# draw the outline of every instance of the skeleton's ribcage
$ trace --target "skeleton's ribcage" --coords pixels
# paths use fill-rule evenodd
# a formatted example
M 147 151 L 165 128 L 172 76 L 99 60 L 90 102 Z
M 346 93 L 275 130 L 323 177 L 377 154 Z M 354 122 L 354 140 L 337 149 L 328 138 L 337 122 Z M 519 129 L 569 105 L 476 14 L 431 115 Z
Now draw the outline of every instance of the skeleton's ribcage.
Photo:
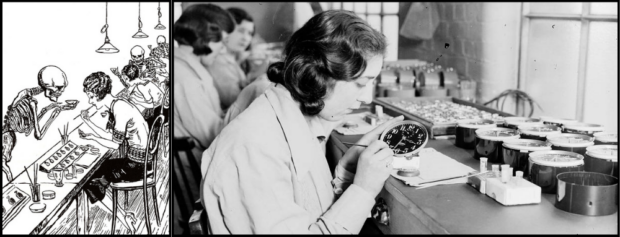
M 7 113 L 6 122 L 8 123 L 10 130 L 21 133 L 29 134 L 34 127 L 34 123 L 35 115 L 31 112 L 29 103 L 29 99 L 23 99 L 18 101 L 11 107 Z

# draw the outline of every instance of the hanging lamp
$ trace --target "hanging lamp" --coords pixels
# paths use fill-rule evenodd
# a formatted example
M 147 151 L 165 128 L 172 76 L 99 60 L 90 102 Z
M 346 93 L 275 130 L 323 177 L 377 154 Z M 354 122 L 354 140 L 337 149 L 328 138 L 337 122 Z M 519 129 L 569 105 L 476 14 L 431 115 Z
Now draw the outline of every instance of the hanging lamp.
M 162 16 L 160 9 L 160 2 L 158 2 L 158 14 L 159 20 L 158 18 L 158 23 L 155 27 L 154 29 L 159 30 L 164 30 L 167 28 L 163 25 L 162 25 L 160 21 Z
M 102 29 L 101 28 L 101 33 L 105 33 L 106 35 L 104 44 L 98 49 L 95 51 L 98 53 L 118 53 L 119 51 L 116 47 L 111 44 L 107 34 L 108 29 L 107 18 L 107 1 L 106 4 L 106 23 Z
M 137 33 L 132 36 L 134 38 L 148 38 L 148 35 L 141 31 L 142 24 L 140 16 L 140 1 L 139 3 L 139 19 L 138 17 L 139 23 L 139 29 Z

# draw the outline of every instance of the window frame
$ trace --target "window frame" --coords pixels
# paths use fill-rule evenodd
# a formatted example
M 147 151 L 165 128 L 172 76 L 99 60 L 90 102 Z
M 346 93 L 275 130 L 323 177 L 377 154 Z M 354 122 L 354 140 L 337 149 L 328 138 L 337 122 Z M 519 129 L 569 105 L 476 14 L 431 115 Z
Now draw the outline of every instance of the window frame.
M 594 15 L 590 13 L 591 2 L 582 2 L 582 10 L 581 14 L 538 13 L 531 13 L 530 8 L 530 3 L 524 1 L 521 5 L 521 26 L 520 37 L 519 64 L 517 88 L 524 91 L 527 81 L 525 77 L 527 73 L 527 53 L 529 34 L 530 21 L 534 19 L 551 19 L 567 21 L 581 21 L 581 29 L 579 51 L 577 85 L 577 103 L 575 119 L 579 121 L 583 121 L 584 115 L 584 110 L 586 87 L 586 80 L 587 58 L 589 38 L 589 28 L 591 22 L 618 22 L 618 15 Z M 516 105 L 516 114 L 519 114 L 519 109 Z
M 355 12 L 355 3 L 357 2 L 351 2 L 349 3 L 353 3 L 353 10 L 350 10 L 353 12 L 357 15 L 364 15 L 365 17 L 366 22 L 367 20 L 369 15 L 378 16 L 380 17 L 380 27 L 379 31 L 384 34 L 384 26 L 383 28 L 384 21 L 384 17 L 387 16 L 396 16 L 398 20 L 399 24 L 397 29 L 400 29 L 401 25 L 400 21 L 400 17 L 399 13 L 401 9 L 400 8 L 400 1 L 399 4 L 399 11 L 395 13 L 386 13 L 384 12 L 383 3 L 385 2 L 379 2 L 380 4 L 380 9 L 379 13 L 368 13 L 368 3 L 370 2 L 364 2 L 365 4 L 365 13 L 359 13 Z M 340 10 L 344 10 L 343 6 L 345 2 L 326 2 L 327 4 L 327 9 L 322 9 L 325 10 L 329 10 L 333 9 L 334 3 L 339 3 L 340 5 L 339 11 Z M 398 60 L 398 46 L 395 48 L 397 48 L 395 54 L 395 60 Z M 397 30 L 396 40 L 397 39 L 398 41 L 399 34 Z

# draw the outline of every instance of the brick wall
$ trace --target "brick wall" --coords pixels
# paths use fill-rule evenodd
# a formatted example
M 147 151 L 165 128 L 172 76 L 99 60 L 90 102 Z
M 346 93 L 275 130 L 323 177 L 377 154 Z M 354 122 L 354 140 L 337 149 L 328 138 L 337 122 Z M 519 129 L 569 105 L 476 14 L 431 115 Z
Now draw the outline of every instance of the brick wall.
M 433 6 L 438 10 L 440 21 L 432 39 L 422 41 L 399 37 L 399 59 L 420 59 L 447 67 L 454 67 L 461 79 L 471 79 L 478 82 L 477 102 L 486 102 L 505 90 L 517 88 L 520 29 L 520 19 L 521 3 L 467 3 L 435 2 Z M 400 26 L 404 22 L 411 3 L 400 2 Z M 514 112 L 514 106 L 507 102 L 504 111 Z

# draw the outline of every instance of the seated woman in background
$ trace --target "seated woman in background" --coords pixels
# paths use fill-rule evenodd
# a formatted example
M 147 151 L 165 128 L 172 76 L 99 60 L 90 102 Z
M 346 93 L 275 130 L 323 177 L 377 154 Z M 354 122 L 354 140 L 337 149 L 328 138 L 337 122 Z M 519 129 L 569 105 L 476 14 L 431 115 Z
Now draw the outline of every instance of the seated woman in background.
M 131 182 L 143 179 L 144 161 L 146 154 L 147 138 L 148 140 L 149 127 L 136 106 L 124 99 L 117 99 L 111 95 L 112 84 L 109 76 L 102 72 L 97 72 L 90 74 L 83 82 L 84 90 L 88 98 L 88 103 L 94 106 L 98 110 L 104 109 L 108 111 L 109 120 L 105 129 L 99 127 L 91 121 L 87 111 L 82 111 L 81 116 L 87 126 L 89 126 L 96 134 L 85 134 L 79 129 L 81 139 L 93 140 L 105 147 L 112 149 L 118 149 L 119 159 L 107 159 L 93 175 L 91 179 L 86 184 L 84 188 L 88 196 L 91 203 L 102 200 L 105 196 L 105 191 L 109 186 L 110 182 Z
M 393 152 L 386 143 L 378 139 L 380 134 L 385 128 L 403 120 L 403 115 L 382 124 L 362 137 L 357 143 L 368 147 L 351 147 L 339 161 L 333 178 L 321 146 L 328 138 L 322 121 L 333 122 L 339 120 L 363 103 L 371 103 L 373 81 L 380 73 L 386 48 L 385 36 L 371 27 L 354 13 L 349 11 L 325 11 L 314 16 L 300 29 L 293 34 L 285 46 L 283 62 L 271 64 L 268 71 L 268 79 L 276 84 L 271 86 L 227 126 L 203 154 L 201 168 L 203 176 L 201 196 L 209 221 L 209 226 L 213 234 L 232 233 L 275 233 L 358 234 L 386 180 L 392 171 Z
M 201 63 L 208 65 L 212 64 L 215 58 L 224 47 L 223 43 L 235 27 L 233 20 L 229 13 L 218 6 L 211 4 L 197 4 L 187 8 L 176 22 L 174 26 L 174 36 L 179 46 L 174 52 L 174 101 L 174 138 L 189 137 L 196 146 L 193 153 L 196 158 L 201 157 L 202 153 L 211 143 L 224 126 L 223 121 L 224 114 L 221 108 L 219 96 L 214 84 L 212 75 Z
M 268 65 L 265 60 L 260 61 L 256 60 L 259 64 L 252 66 L 250 71 L 247 73 L 242 69 L 241 64 L 251 64 L 249 58 L 265 56 L 263 52 L 253 51 L 249 51 L 250 45 L 255 32 L 255 25 L 251 16 L 245 11 L 239 8 L 229 8 L 228 11 L 233 17 L 236 23 L 234 31 L 229 36 L 225 43 L 226 49 L 216 57 L 214 62 L 210 65 L 206 65 L 207 69 L 211 72 L 214 78 L 215 85 L 218 91 L 222 108 L 223 110 L 227 110 L 236 99 L 243 88 L 261 74 L 265 73 Z
M 144 118 L 147 122 L 150 129 L 158 114 L 162 114 L 162 108 L 164 96 L 164 92 L 152 81 L 146 78 L 139 78 L 139 68 L 135 65 L 125 65 L 122 70 L 122 76 L 121 80 L 123 80 L 125 85 L 127 85 L 127 100 L 136 106 L 142 114 Z M 167 117 L 167 110 L 165 109 L 163 114 Z

